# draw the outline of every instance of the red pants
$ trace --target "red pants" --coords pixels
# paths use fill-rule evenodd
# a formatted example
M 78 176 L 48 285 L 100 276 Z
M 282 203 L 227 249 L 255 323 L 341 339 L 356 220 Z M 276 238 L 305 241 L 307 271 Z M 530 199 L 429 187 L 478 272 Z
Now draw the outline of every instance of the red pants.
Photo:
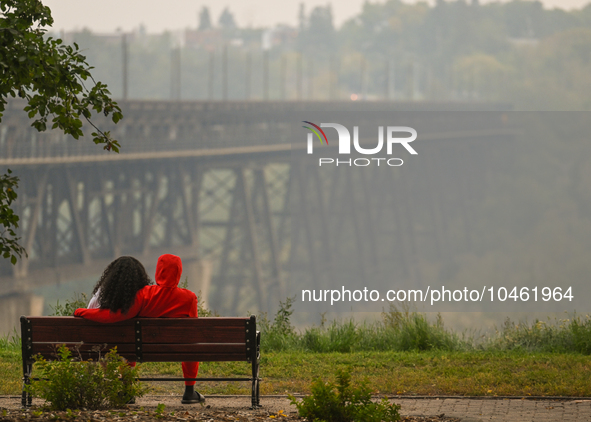
M 198 373 L 199 363 L 200 362 L 182 362 L 183 377 L 188 378 L 196 378 Z M 185 381 L 185 386 L 190 386 L 195 385 L 196 381 Z

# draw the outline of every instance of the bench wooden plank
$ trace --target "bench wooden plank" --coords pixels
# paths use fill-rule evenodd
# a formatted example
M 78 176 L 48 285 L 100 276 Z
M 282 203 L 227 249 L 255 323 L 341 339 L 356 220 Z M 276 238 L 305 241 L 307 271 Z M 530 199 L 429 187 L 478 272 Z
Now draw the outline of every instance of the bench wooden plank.
M 240 354 L 245 356 L 246 350 L 246 344 L 184 344 L 180 345 L 162 344 L 143 344 L 143 353 L 159 353 L 163 354 L 170 353 L 219 353 L 223 354 L 227 353 Z
M 143 343 L 171 343 L 175 344 L 194 343 L 246 343 L 246 338 L 244 325 L 241 327 L 193 327 L 188 326 L 182 327 L 177 326 L 163 327 L 159 327 L 142 325 L 141 330 Z
M 32 316 L 27 318 L 33 327 L 40 326 L 70 325 L 81 326 L 104 325 L 104 324 L 96 322 L 91 321 L 83 318 L 67 316 Z M 132 320 L 127 320 L 108 324 L 111 326 L 133 325 L 129 322 Z
M 176 344 L 191 343 L 245 343 L 245 331 L 244 327 L 166 327 L 142 326 L 142 342 L 147 343 L 172 343 Z M 79 327 L 67 326 L 44 326 L 42 330 L 33 330 L 32 342 L 44 342 L 69 343 L 81 341 L 87 343 L 106 343 L 113 341 L 124 343 L 135 343 L 135 331 L 133 326 L 121 326 L 114 330 L 105 330 L 104 326 L 93 326 L 85 327 L 82 331 Z
M 95 358 L 99 356 L 97 352 L 92 351 L 92 347 L 98 347 L 102 349 L 101 354 L 103 356 L 110 350 L 117 347 L 117 353 L 121 354 L 125 352 L 130 353 L 135 353 L 136 345 L 131 343 L 123 344 L 125 343 L 114 343 L 108 344 L 102 343 L 86 343 L 82 344 L 78 343 L 62 343 L 57 342 L 45 343 L 37 343 L 33 342 L 31 353 L 36 354 L 41 354 L 46 357 L 50 357 L 55 358 L 55 354 L 59 345 L 64 344 L 72 351 L 72 355 L 76 356 L 75 348 L 78 348 L 80 352 L 94 353 Z
M 45 326 L 41 329 L 36 330 L 34 326 L 31 337 L 33 342 L 74 343 L 72 342 L 105 343 L 114 342 L 131 343 L 135 342 L 135 334 L 133 326 L 122 326 L 115 329 L 107 330 L 103 327 L 97 326 L 89 326 L 82 329 L 78 327 L 70 329 L 66 326 Z
M 119 353 L 118 351 L 118 355 L 124 358 L 128 361 L 132 362 L 136 362 L 137 361 L 137 357 L 135 353 L 133 352 L 123 352 Z M 77 353 L 75 357 L 79 357 L 83 361 L 96 360 L 96 353 L 91 353 L 85 352 L 80 354 L 80 357 Z
M 207 362 L 230 361 L 239 362 L 247 362 L 246 355 L 243 353 L 226 353 L 168 353 L 164 354 L 160 353 L 144 353 L 142 357 L 142 362 Z M 117 354 L 132 362 L 137 362 L 137 355 L 132 352 L 123 352 Z M 82 352 L 79 357 L 84 361 L 91 360 L 96 360 L 96 353 Z
M 242 317 L 227 317 L 187 318 L 138 318 L 107 324 L 88 320 L 83 318 L 64 316 L 52 316 L 50 317 L 27 317 L 33 326 L 44 326 L 67 325 L 82 327 L 92 326 L 92 325 L 113 327 L 134 325 L 134 322 L 138 320 L 145 324 L 155 326 L 244 326 L 244 323 L 250 318 Z
M 230 327 L 232 326 L 244 328 L 247 321 L 249 321 L 249 318 L 232 318 L 208 317 L 206 318 L 199 318 L 195 319 L 191 318 L 176 318 L 172 319 L 168 318 L 137 318 L 142 324 L 142 326 L 180 327 Z
M 217 353 L 200 353 L 196 354 L 188 353 L 168 353 L 164 354 L 156 353 L 143 353 L 142 362 L 170 362 L 197 361 L 202 362 L 209 361 L 213 362 L 218 361 L 247 361 L 247 356 L 243 353 L 238 354 L 234 353 L 223 354 Z
M 246 344 L 184 344 L 180 345 L 164 344 L 143 344 L 143 354 L 152 353 L 164 354 L 187 353 L 210 353 L 233 354 L 246 356 Z M 135 353 L 136 348 L 135 344 L 109 344 L 103 348 L 104 344 L 89 344 L 65 343 L 72 350 L 72 356 L 77 356 L 76 347 L 80 353 L 86 353 L 94 356 L 93 360 L 99 357 L 98 352 L 91 350 L 95 347 L 99 347 L 102 349 L 99 355 L 103 356 L 110 350 L 117 347 L 117 353 Z M 32 354 L 41 354 L 46 357 L 55 358 L 58 346 L 63 343 L 33 343 Z

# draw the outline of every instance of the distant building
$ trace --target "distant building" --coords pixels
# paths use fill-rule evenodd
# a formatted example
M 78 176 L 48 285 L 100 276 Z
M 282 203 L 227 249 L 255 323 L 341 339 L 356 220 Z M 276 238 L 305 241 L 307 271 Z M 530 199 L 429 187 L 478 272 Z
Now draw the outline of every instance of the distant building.
M 216 49 L 224 45 L 225 41 L 224 31 L 217 28 L 209 28 L 204 30 L 192 29 L 186 29 L 184 32 L 184 44 L 187 48 L 213 50 Z
M 287 25 L 281 24 L 271 28 L 263 31 L 262 36 L 261 42 L 264 49 L 269 49 L 275 47 L 281 47 L 292 46 L 296 43 L 298 36 L 299 30 L 294 28 Z

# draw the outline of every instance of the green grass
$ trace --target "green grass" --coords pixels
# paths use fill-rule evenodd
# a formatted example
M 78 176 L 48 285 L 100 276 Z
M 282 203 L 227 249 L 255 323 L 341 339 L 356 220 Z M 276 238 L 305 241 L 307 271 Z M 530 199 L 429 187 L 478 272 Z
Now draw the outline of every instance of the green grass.
M 588 380 L 591 363 L 591 317 L 574 315 L 562 320 L 522 322 L 517 323 L 507 320 L 505 324 L 485 336 L 461 335 L 445 328 L 440 317 L 431 322 L 425 314 L 392 308 L 383 314 L 382 322 L 358 323 L 353 320 L 330 322 L 296 331 L 290 323 L 291 303 L 290 298 L 282 304 L 272 322 L 263 315 L 258 319 L 262 333 L 261 394 L 308 393 L 313 379 L 318 376 L 329 379 L 339 369 L 350 369 L 354 379 L 367 378 L 374 393 L 416 395 L 493 395 L 591 396 L 591 384 Z M 20 394 L 21 384 L 20 341 L 13 336 L 0 339 L 0 394 Z M 202 363 L 199 372 L 200 377 L 250 376 L 250 366 L 243 362 Z M 198 386 L 204 394 L 250 394 L 250 384 L 214 382 Z M 141 375 L 182 376 L 179 363 L 140 364 Z M 153 392 L 182 392 L 182 383 L 156 383 Z
M 0 337 L 0 394 L 20 394 L 22 383 L 22 370 L 21 347 L 20 339 L 15 332 L 12 334 L 4 337 Z
M 260 374 L 264 380 L 261 386 L 261 394 L 309 393 L 311 383 L 317 375 L 330 381 L 338 369 L 351 369 L 354 381 L 367 377 L 370 386 L 376 394 L 493 396 L 497 395 L 536 396 L 591 396 L 591 387 L 588 376 L 591 366 L 591 357 L 579 354 L 537 353 L 532 354 L 520 351 L 485 352 L 481 351 L 457 352 L 430 351 L 426 352 L 361 352 L 345 353 L 269 352 L 262 356 Z M 201 363 L 199 377 L 248 376 L 250 372 L 250 365 L 243 363 Z M 205 394 L 249 394 L 249 383 L 204 383 L 197 388 Z M 181 376 L 180 364 L 143 364 L 141 374 L 163 374 Z M 180 391 L 181 387 L 172 383 L 162 383 L 156 387 L 158 392 Z
M 591 356 L 575 353 L 525 352 L 521 350 L 505 351 L 453 351 L 432 350 L 420 352 L 379 352 L 322 353 L 291 351 L 262 353 L 260 375 L 264 380 L 261 386 L 261 394 L 309 393 L 311 383 L 316 376 L 330 379 L 338 368 L 351 370 L 354 380 L 367 378 L 373 391 L 381 394 L 430 395 L 510 395 L 591 396 L 591 385 L 587 379 L 591 366 Z M 20 394 L 22 372 L 21 368 L 20 350 L 16 348 L 0 348 L 0 394 Z M 245 362 L 213 363 L 206 362 L 200 365 L 199 377 L 249 376 L 251 367 Z M 250 388 L 249 383 L 232 383 L 216 382 L 199 385 L 199 390 L 205 394 L 249 394 Z M 144 376 L 181 376 L 180 363 L 147 363 L 140 365 L 140 373 Z M 154 383 L 154 393 L 182 393 L 182 384 L 176 383 Z
M 311 383 L 316 376 L 334 381 L 332 377 L 338 368 L 345 369 L 350 368 L 354 379 L 367 378 L 372 389 L 376 394 L 433 395 L 466 395 L 485 396 L 504 395 L 591 396 L 591 387 L 588 376 L 591 366 L 591 357 L 583 354 L 549 353 L 528 353 L 521 351 L 500 351 L 492 352 L 476 351 L 460 352 L 429 351 L 425 352 L 357 352 L 347 353 L 269 352 L 262 355 L 260 374 L 264 380 L 261 385 L 261 394 L 309 393 Z M 20 394 L 22 371 L 19 351 L 2 349 L 0 353 L 0 394 Z M 199 377 L 246 376 L 250 375 L 250 365 L 242 362 L 225 363 L 201 363 Z M 203 394 L 250 394 L 249 383 L 208 383 L 197 386 Z M 181 376 L 180 363 L 147 363 L 139 366 L 141 375 Z M 155 383 L 154 393 L 182 393 L 182 384 L 176 383 Z

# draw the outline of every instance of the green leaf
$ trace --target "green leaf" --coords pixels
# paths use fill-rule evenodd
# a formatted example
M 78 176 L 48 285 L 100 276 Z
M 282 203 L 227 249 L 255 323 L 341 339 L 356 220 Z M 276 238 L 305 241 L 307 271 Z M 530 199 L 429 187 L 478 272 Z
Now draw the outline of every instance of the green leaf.
M 2 119 L 7 97 L 22 97 L 27 104 L 24 109 L 30 119 L 34 119 L 37 114 L 41 117 L 31 123 L 37 131 L 46 131 L 48 116 L 51 116 L 52 130 L 59 130 L 77 139 L 84 135 L 81 116 L 90 121 L 93 110 L 112 115 L 113 122 L 117 123 L 122 117 L 121 111 L 110 97 L 106 85 L 99 81 L 88 87 L 81 85 L 80 80 L 92 79 L 90 72 L 93 68 L 87 63 L 84 55 L 80 54 L 78 45 L 65 45 L 61 39 L 46 37 L 47 27 L 52 25 L 51 11 L 38 0 L 0 0 L 0 124 Z M 19 244 L 13 228 L 18 227 L 18 216 L 10 209 L 12 202 L 17 198 L 15 191 L 17 179 L 7 174 L 2 176 L 2 186 L 0 190 L 0 226 L 7 228 L 0 236 L 0 253 L 13 263 L 26 252 Z M 93 142 L 105 144 L 110 150 L 119 151 L 119 145 L 107 132 L 103 135 L 100 128 L 93 135 Z

